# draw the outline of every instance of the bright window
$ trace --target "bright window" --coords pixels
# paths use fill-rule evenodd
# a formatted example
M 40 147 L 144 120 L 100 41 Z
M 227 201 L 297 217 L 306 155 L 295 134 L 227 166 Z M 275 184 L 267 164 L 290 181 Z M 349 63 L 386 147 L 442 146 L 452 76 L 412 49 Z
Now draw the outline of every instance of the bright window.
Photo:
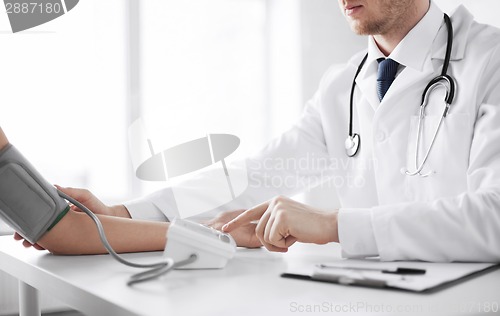
M 166 184 L 132 186 L 133 177 L 127 139 L 127 128 L 135 114 L 129 105 L 131 92 L 129 88 L 131 64 L 138 66 L 139 97 L 139 111 L 145 122 L 156 149 L 160 150 L 197 137 L 202 133 L 231 133 L 241 138 L 241 146 L 234 155 L 242 157 L 257 149 L 278 132 L 276 126 L 287 126 L 300 110 L 300 87 L 297 83 L 300 55 L 297 1 L 286 0 L 151 0 L 145 1 L 99 0 L 85 0 L 61 18 L 22 33 L 1 32 L 0 39 L 3 48 L 0 63 L 2 92 L 0 96 L 0 123 L 10 139 L 34 164 L 49 181 L 60 185 L 88 188 L 107 203 L 116 203 L 145 193 Z M 139 35 L 139 56 L 128 53 L 131 34 Z M 0 15 L 0 28 L 6 30 L 10 29 L 6 15 Z M 138 3 L 139 11 L 127 12 L 129 3 Z M 139 22 L 137 26 L 128 19 L 135 14 Z
M 266 5 L 264 0 L 186 0 L 180 1 L 151 0 L 141 2 L 141 55 L 143 110 L 146 125 L 150 131 L 163 131 L 154 139 L 160 148 L 188 140 L 200 131 L 233 133 L 243 139 L 242 146 L 251 147 L 260 141 L 267 132 L 263 126 L 263 115 L 267 111 L 266 96 L 267 73 L 265 68 L 266 62 Z
M 270 138 L 274 131 L 272 117 L 271 59 L 278 54 L 272 54 L 271 36 L 276 36 L 278 32 L 270 33 L 274 27 L 270 21 L 270 0 L 185 0 L 181 1 L 149 0 L 141 2 L 140 27 L 140 59 L 142 99 L 142 116 L 156 152 L 181 143 L 201 137 L 208 133 L 227 133 L 237 135 L 241 140 L 241 145 L 232 158 L 245 156 L 263 146 Z M 296 56 L 299 46 L 296 51 L 282 52 L 278 58 L 288 62 L 291 56 Z M 284 105 L 288 107 L 281 119 L 286 118 L 297 109 L 293 103 Z M 166 185 L 160 183 L 156 185 L 146 184 L 143 188 L 148 191 Z M 291 77 L 293 64 L 287 63 L 287 74 L 281 75 Z M 294 96 L 296 91 L 287 90 L 285 94 Z M 296 30 L 288 25 L 287 32 Z M 286 16 L 288 12 L 281 12 L 281 16 Z
M 111 202 L 123 199 L 127 192 L 127 160 L 125 110 L 125 78 L 126 70 L 125 53 L 125 29 L 124 0 L 86 0 L 80 2 L 75 8 L 62 17 L 30 30 L 14 34 L 6 31 L 0 33 L 0 41 L 2 48 L 0 87 L 0 124 L 10 139 L 50 182 L 66 186 L 90 188 L 106 201 Z M 7 15 L 0 13 L 0 29 L 10 30 Z

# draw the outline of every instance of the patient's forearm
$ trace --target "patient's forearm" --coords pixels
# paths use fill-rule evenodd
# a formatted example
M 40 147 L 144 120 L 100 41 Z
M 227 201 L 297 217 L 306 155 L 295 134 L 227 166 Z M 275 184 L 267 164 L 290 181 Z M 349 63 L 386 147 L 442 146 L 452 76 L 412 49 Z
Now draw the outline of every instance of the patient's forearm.
M 40 246 L 54 253 L 61 254 L 101 254 L 107 252 L 101 242 L 95 224 L 87 214 L 71 211 L 62 218 L 60 222 L 43 236 L 38 242 Z M 127 252 L 157 251 L 165 249 L 166 239 L 166 234 L 169 224 L 162 222 L 154 222 L 134 220 L 124 218 L 100 215 L 96 215 L 100 218 L 108 240 L 115 251 L 120 253 Z M 0 150 L 9 143 L 7 138 L 0 127 Z M 126 216 L 124 212 L 121 216 Z
M 99 236 L 97 229 L 93 221 L 86 214 L 71 211 L 53 228 L 48 232 L 37 243 L 54 254 L 102 254 L 107 252 L 101 242 Z M 169 223 L 133 220 L 116 217 L 98 215 L 103 225 L 108 240 L 115 251 L 120 253 L 129 252 L 158 251 L 165 249 L 166 239 L 166 235 Z

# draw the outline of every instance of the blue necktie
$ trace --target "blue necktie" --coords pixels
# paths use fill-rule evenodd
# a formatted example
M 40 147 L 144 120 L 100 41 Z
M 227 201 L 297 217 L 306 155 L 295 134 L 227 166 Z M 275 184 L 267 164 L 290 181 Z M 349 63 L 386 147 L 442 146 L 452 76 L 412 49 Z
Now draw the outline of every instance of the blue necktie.
M 379 59 L 379 63 L 377 79 L 377 90 L 380 102 L 383 99 L 388 90 L 395 78 L 399 64 L 395 61 L 389 58 L 387 59 Z

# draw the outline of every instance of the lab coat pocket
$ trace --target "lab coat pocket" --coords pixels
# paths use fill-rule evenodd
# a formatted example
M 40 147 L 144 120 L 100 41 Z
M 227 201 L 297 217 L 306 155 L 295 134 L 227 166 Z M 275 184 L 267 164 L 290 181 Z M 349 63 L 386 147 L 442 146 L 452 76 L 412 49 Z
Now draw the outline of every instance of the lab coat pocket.
M 457 195 L 467 190 L 467 171 L 473 128 L 468 114 L 456 113 L 445 117 L 437 133 L 434 143 L 432 141 L 441 116 L 431 115 L 426 116 L 421 126 L 419 143 L 417 149 L 417 136 L 419 121 L 418 115 L 411 117 L 408 141 L 406 166 L 402 169 L 414 173 L 422 164 L 426 155 L 432 143 L 432 147 L 420 173 L 413 176 L 405 175 L 405 193 L 408 199 L 418 201 L 430 201 L 442 197 Z

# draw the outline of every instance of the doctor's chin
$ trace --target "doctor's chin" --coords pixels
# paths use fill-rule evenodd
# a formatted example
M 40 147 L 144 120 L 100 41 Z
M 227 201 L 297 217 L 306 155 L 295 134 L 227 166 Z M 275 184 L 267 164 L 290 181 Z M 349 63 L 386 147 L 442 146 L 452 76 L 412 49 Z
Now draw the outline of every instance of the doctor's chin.
M 496 0 L 124 0 L 4 0 L 5 12 L 0 12 L 1 69 L 0 118 L 0 316 L 159 315 L 414 315 L 458 316 L 500 315 L 500 2 Z

